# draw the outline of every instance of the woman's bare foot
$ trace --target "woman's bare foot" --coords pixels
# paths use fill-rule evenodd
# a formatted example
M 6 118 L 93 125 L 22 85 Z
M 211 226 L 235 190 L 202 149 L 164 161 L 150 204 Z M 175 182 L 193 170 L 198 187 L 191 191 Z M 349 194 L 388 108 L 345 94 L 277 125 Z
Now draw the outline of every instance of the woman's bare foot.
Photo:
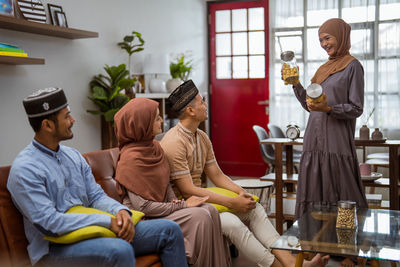
M 328 255 L 323 256 L 323 255 L 319 253 L 315 255 L 311 261 L 304 260 L 303 265 L 305 267 L 322 267 L 326 266 L 329 260 L 330 256 Z
M 348 257 L 346 257 L 340 264 L 341 267 L 354 267 L 355 265 L 355 263 Z

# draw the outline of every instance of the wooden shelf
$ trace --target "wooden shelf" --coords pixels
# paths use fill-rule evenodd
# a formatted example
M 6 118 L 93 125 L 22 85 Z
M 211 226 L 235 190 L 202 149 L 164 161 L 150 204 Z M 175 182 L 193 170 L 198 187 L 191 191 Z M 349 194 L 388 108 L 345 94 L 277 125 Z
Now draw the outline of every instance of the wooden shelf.
M 22 57 L 4 56 L 0 56 L 0 64 L 16 65 L 20 65 L 39 64 L 45 64 L 45 59 L 39 58 Z
M 136 94 L 136 97 L 141 97 L 153 99 L 161 99 L 165 98 L 165 99 L 169 97 L 170 93 L 140 93 Z
M 38 34 L 69 39 L 90 38 L 94 38 L 98 37 L 98 33 L 94 32 L 76 29 L 72 28 L 68 28 L 56 26 L 45 23 L 41 23 L 28 21 L 23 19 L 20 19 L 3 15 L 0 15 L 0 28 L 4 29 L 24 32 Z

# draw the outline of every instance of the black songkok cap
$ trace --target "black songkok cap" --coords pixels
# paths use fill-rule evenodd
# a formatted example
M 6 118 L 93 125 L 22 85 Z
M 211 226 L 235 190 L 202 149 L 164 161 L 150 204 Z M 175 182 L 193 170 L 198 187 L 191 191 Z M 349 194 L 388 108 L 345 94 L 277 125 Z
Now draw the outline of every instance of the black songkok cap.
M 23 100 L 23 104 L 26 112 L 29 118 L 41 117 L 42 116 L 49 115 L 58 111 L 64 108 L 68 105 L 66 97 L 62 88 L 45 88 L 45 89 L 41 89 L 35 92 Z
M 167 100 L 168 100 L 171 106 L 174 111 L 178 112 L 188 105 L 196 96 L 199 92 L 192 80 L 188 80 L 176 88 L 170 95 Z

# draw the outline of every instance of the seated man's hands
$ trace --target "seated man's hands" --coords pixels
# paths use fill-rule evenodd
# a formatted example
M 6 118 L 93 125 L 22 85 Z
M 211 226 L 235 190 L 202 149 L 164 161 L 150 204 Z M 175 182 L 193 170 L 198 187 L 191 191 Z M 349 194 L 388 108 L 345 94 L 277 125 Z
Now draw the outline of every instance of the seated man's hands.
M 234 198 L 233 199 L 233 204 L 232 208 L 241 213 L 245 213 L 255 208 L 256 206 L 256 201 L 253 199 L 252 195 L 246 192 L 240 192 L 238 196 Z
M 111 221 L 110 230 L 114 232 L 118 237 L 130 242 L 132 241 L 135 233 L 134 225 L 132 221 L 131 217 L 128 211 L 126 210 L 121 210 L 116 214 L 116 218 L 111 218 Z
M 194 196 L 192 196 L 186 200 L 186 207 L 188 208 L 193 207 L 197 207 L 205 203 L 209 198 L 209 196 L 200 197 Z

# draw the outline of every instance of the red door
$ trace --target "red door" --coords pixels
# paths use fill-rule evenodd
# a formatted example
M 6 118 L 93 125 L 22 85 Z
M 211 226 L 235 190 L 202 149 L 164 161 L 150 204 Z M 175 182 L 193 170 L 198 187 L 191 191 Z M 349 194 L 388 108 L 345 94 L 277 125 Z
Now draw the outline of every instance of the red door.
M 265 174 L 266 165 L 262 160 L 257 138 L 252 129 L 253 124 L 259 125 L 265 128 L 268 122 L 268 106 L 260 105 L 260 101 L 268 104 L 268 1 L 254 1 L 214 3 L 209 3 L 209 35 L 210 57 L 210 126 L 211 138 L 219 166 L 227 175 L 242 176 L 252 176 L 256 177 Z

